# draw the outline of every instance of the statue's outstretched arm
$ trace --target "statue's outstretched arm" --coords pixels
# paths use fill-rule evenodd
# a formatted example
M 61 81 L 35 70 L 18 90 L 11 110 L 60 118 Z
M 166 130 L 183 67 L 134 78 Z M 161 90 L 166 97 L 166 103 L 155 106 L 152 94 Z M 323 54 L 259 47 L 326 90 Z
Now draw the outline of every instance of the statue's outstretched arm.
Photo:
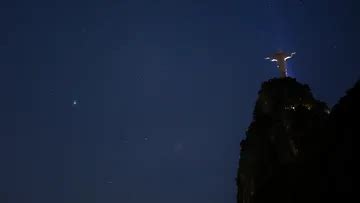
M 285 61 L 288 59 L 292 58 L 296 53 L 297 52 L 293 52 L 292 54 L 291 52 L 291 55 L 284 58 Z
M 269 57 L 267 57 L 263 59 L 268 60 L 269 60 L 273 62 L 276 62 L 277 60 L 277 59 Z

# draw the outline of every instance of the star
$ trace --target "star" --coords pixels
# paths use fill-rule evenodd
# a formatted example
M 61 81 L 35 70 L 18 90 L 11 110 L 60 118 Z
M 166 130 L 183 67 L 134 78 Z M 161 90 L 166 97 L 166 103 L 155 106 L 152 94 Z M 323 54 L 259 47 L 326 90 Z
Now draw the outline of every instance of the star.
M 127 138 L 123 137 L 119 139 L 121 140 L 120 141 L 123 143 L 128 143 L 129 142 Z
M 78 101 L 77 100 L 73 100 L 72 105 L 73 103 L 73 107 L 74 106 L 78 104 Z
M 126 140 L 123 140 L 122 143 L 128 143 L 130 141 Z
M 183 144 L 181 143 L 177 143 L 174 147 L 174 151 L 177 152 L 181 151 L 182 149 L 183 151 Z

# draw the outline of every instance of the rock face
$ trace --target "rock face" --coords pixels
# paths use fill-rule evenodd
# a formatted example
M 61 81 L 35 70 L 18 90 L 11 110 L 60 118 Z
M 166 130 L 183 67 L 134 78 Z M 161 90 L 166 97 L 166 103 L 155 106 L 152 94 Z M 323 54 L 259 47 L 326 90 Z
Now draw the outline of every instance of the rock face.
M 339 202 L 352 202 L 352 168 L 354 168 L 352 152 L 352 143 L 355 136 L 360 136 L 360 121 L 359 117 L 360 113 L 360 81 L 358 81 L 353 88 L 349 89 L 344 97 L 341 98 L 338 103 L 334 106 L 330 115 L 329 124 L 330 134 L 332 139 L 330 145 L 328 154 L 329 154 L 329 184 L 329 200 L 335 201 L 335 199 Z
M 308 86 L 298 83 L 294 78 L 283 78 L 279 79 L 273 79 L 263 83 L 259 92 L 253 115 L 253 120 L 246 133 L 246 137 L 241 143 L 241 148 L 237 181 L 238 189 L 238 203 L 267 202 L 318 202 L 325 191 L 321 191 L 324 183 L 321 173 L 327 163 L 323 158 L 328 151 L 327 134 L 324 130 L 325 126 L 328 121 L 330 111 L 326 104 L 315 99 L 314 98 Z
M 246 137 L 240 144 L 241 149 L 237 179 L 238 191 L 238 203 L 255 203 L 282 202 L 287 203 L 330 202 L 334 201 L 341 202 L 350 202 L 352 195 L 352 170 L 353 166 L 352 155 L 352 143 L 354 135 L 360 135 L 360 106 L 360 82 L 359 80 L 333 108 L 331 112 L 325 103 L 314 99 L 308 86 L 298 83 L 294 78 L 282 78 L 280 79 L 273 79 L 263 83 L 257 99 L 253 115 L 253 120 L 246 133 Z

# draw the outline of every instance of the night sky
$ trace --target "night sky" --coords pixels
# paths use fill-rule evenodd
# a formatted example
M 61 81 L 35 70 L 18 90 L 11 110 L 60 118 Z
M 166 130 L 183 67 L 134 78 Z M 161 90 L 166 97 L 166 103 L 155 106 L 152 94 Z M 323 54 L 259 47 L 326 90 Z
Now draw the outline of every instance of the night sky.
M 252 111 L 261 82 L 280 75 L 275 66 L 263 58 L 279 49 L 298 52 L 288 63 L 290 76 L 310 86 L 316 98 L 325 101 L 331 106 L 353 85 L 360 75 L 359 61 L 360 33 L 358 14 L 360 2 L 348 0 L 229 0 L 223 1 L 207 0 L 77 0 L 5 0 L 0 3 L 0 184 L 0 203 L 205 203 L 236 203 L 236 174 L 241 140 L 252 118 Z

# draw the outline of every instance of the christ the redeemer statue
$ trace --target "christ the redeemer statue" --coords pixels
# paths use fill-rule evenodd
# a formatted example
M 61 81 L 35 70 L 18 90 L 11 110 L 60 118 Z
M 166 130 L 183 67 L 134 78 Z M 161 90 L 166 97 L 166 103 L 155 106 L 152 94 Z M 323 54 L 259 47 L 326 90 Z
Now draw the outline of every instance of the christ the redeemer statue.
M 272 56 L 264 58 L 267 60 L 271 60 L 273 62 L 277 62 L 277 67 L 279 68 L 280 72 L 280 77 L 283 78 L 287 77 L 287 72 L 286 65 L 285 61 L 293 57 L 296 53 L 296 52 L 291 53 L 290 55 L 284 52 L 280 51 L 272 55 Z

